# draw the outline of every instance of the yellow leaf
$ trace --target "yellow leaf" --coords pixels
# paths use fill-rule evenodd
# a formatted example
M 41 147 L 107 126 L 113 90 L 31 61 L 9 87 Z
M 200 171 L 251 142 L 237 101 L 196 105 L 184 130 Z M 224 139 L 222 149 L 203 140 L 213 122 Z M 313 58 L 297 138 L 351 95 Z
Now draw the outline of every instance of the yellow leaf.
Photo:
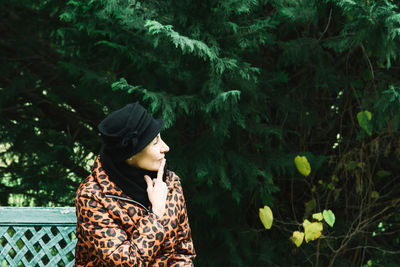
M 305 156 L 299 157 L 301 156 L 296 156 L 294 162 L 296 166 L 296 167 L 300 173 L 304 176 L 308 176 L 309 175 L 311 171 L 311 167 L 306 157 Z
M 322 223 L 320 222 L 314 222 L 309 224 L 304 227 L 304 222 L 303 225 L 305 232 L 305 240 L 308 244 L 309 241 L 312 241 L 320 237 L 322 233 L 323 227 Z
M 319 213 L 314 213 L 312 216 L 312 218 L 318 220 L 318 221 L 322 221 L 323 220 L 323 216 L 321 212 Z
M 306 219 L 304 220 L 302 226 L 303 224 L 303 228 L 304 228 L 310 224 L 312 223 Z
M 266 229 L 270 229 L 272 225 L 273 221 L 273 215 L 271 210 L 269 206 L 264 206 L 264 208 L 260 208 L 259 211 L 259 216 L 261 221 Z
M 311 190 L 314 194 L 316 191 L 316 186 L 314 185 Z
M 294 230 L 292 237 L 290 239 L 298 248 L 302 243 L 304 238 L 304 234 L 303 232 L 295 231 Z
M 379 198 L 380 195 L 379 194 L 377 191 L 373 191 L 370 193 L 370 197 L 375 199 Z
M 332 181 L 337 182 L 339 181 L 339 179 L 337 175 L 332 175 L 332 178 L 331 176 Z

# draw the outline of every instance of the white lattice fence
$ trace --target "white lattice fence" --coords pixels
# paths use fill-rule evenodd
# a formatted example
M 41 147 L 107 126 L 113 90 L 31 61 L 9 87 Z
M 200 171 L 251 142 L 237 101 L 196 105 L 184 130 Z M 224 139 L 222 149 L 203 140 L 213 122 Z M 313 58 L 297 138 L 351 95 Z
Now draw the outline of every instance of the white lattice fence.
M 1 267 L 8 266 L 73 266 L 74 262 L 74 252 L 76 241 L 75 234 L 76 220 L 74 208 L 28 208 L 0 207 L 0 261 Z

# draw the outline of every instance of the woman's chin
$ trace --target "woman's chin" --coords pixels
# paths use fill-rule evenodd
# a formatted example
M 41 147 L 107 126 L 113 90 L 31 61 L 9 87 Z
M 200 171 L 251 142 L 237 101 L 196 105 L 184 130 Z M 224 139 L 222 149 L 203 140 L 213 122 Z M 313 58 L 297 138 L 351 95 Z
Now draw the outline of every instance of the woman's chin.
M 159 162 L 157 162 L 154 164 L 150 166 L 138 166 L 141 168 L 148 171 L 158 171 L 159 168 L 161 164 L 161 162 L 157 161 Z
M 153 166 L 146 169 L 149 171 L 158 171 L 159 166 Z

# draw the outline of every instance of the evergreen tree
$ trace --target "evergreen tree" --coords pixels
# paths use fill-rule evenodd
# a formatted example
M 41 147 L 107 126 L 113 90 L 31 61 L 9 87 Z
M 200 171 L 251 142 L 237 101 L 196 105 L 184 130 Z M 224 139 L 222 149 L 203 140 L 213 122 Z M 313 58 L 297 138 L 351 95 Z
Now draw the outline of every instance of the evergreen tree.
M 359 266 L 371 262 L 385 266 L 398 263 L 400 189 L 398 183 L 400 153 L 398 142 L 400 94 L 398 78 L 400 18 L 399 3 L 387 0 L 321 1 L 312 0 L 146 1 L 93 0 L 89 1 L 3 1 L 1 12 L 0 143 L 1 205 L 73 205 L 74 193 L 80 181 L 87 175 L 101 143 L 95 127 L 106 114 L 130 102 L 139 101 L 167 123 L 163 137 L 171 149 L 167 157 L 171 168 L 182 178 L 194 240 L 198 255 L 196 266 L 246 266 L 281 265 Z M 336 224 L 318 241 L 295 248 L 288 239 L 305 218 L 326 208 L 335 211 Z M 276 218 L 270 231 L 264 229 L 258 217 L 258 208 L 270 205 Z M 293 160 L 297 154 L 307 156 L 313 170 L 305 179 L 297 173 Z M 23 203 L 13 200 L 22 195 Z

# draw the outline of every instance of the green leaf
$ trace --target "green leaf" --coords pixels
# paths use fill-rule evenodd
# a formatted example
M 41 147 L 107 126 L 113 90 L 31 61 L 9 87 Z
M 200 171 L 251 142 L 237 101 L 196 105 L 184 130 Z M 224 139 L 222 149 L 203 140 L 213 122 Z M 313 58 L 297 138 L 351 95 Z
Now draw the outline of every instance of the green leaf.
M 357 114 L 358 124 L 359 122 L 360 127 L 366 131 L 368 135 L 370 135 L 371 137 L 372 131 L 372 126 L 371 122 L 372 114 L 367 109 L 366 111 L 362 111 Z
M 296 166 L 296 167 L 300 173 L 304 176 L 308 176 L 310 174 L 311 170 L 310 164 L 305 156 L 299 157 L 301 156 L 296 156 L 294 162 Z
M 273 216 L 272 211 L 269 206 L 264 206 L 264 208 L 260 208 L 259 211 L 259 216 L 261 221 L 266 229 L 270 229 L 272 225 L 273 221 Z
M 386 177 L 391 175 L 391 172 L 389 171 L 383 170 L 379 170 L 376 174 L 379 178 Z
M 312 211 L 316 206 L 316 199 L 314 198 L 304 204 L 305 205 L 305 209 L 306 213 L 308 213 Z
M 323 217 L 326 223 L 331 227 L 333 227 L 333 226 L 335 222 L 335 217 L 334 213 L 330 210 L 324 210 L 323 213 Z
M 352 84 L 356 89 L 360 89 L 364 87 L 364 82 L 361 80 L 356 80 L 352 82 Z

